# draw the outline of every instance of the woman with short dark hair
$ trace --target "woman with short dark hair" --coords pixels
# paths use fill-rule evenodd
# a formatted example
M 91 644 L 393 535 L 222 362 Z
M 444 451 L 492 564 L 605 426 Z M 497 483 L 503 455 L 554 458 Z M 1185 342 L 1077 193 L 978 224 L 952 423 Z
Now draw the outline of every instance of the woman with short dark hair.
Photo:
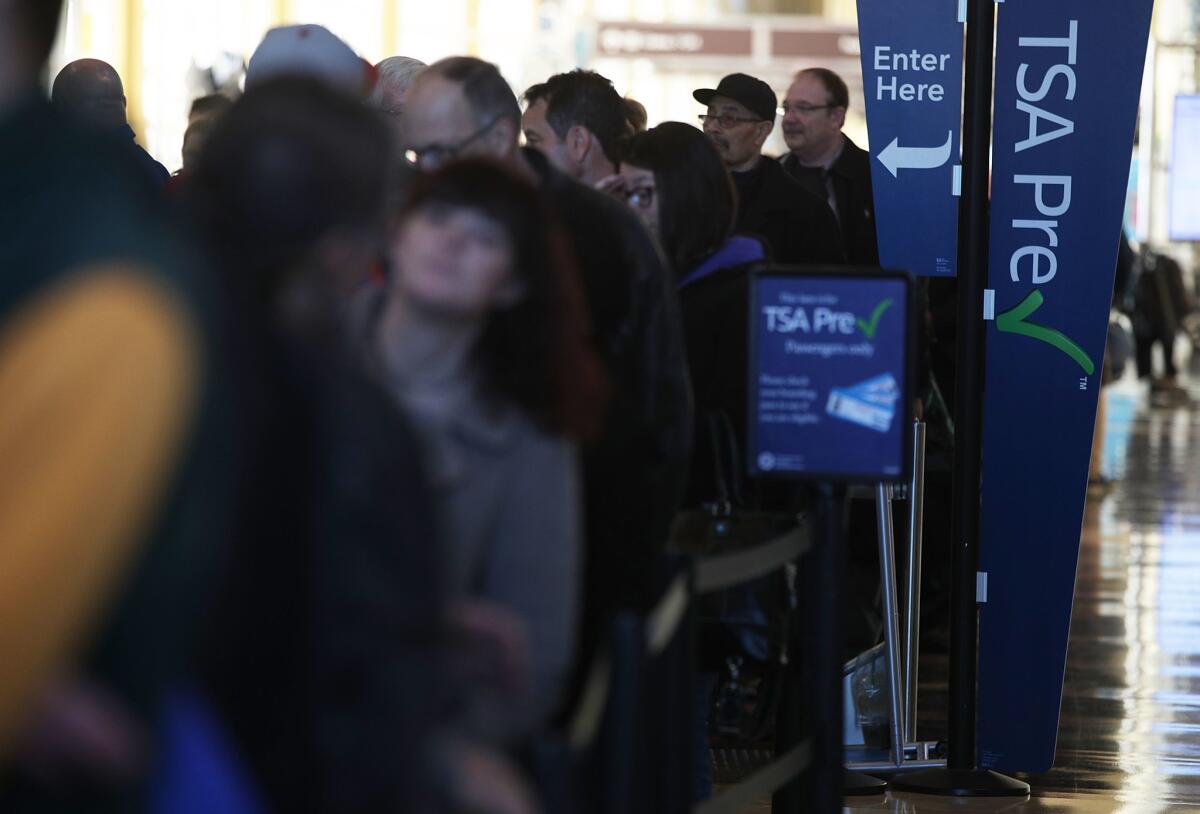
M 485 707 L 483 716 L 502 738 L 527 735 L 547 720 L 562 692 L 575 650 L 583 552 L 577 443 L 597 431 L 606 383 L 586 337 L 586 318 L 574 270 L 552 216 L 534 187 L 506 168 L 487 161 L 464 159 L 418 179 L 390 240 L 390 274 L 385 289 L 366 292 L 356 307 L 355 321 L 369 366 L 421 430 L 443 538 L 442 556 L 452 597 L 514 615 L 528 634 L 535 692 Z

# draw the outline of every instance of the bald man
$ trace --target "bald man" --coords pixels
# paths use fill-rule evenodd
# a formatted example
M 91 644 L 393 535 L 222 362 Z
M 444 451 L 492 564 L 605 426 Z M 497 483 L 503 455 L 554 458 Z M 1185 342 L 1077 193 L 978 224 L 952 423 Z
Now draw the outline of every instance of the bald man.
M 61 112 L 93 130 L 110 134 L 127 143 L 131 152 L 147 177 L 160 187 L 166 184 L 169 178 L 169 171 L 136 143 L 136 136 L 127 119 L 127 102 L 121 78 L 112 65 L 96 59 L 79 59 L 65 66 L 55 79 L 52 91 L 52 102 Z

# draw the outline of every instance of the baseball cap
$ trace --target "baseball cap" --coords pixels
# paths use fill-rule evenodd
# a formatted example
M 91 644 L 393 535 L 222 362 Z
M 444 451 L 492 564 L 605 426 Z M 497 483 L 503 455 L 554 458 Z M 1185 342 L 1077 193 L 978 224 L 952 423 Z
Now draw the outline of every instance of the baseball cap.
M 774 121 L 778 102 L 775 93 L 767 83 L 754 77 L 741 73 L 729 74 L 721 79 L 716 89 L 698 89 L 693 92 L 693 96 L 699 103 L 708 106 L 716 96 L 724 96 L 742 104 L 754 114 L 767 121 Z
M 246 90 L 268 79 L 283 75 L 298 75 L 314 77 L 322 80 L 345 92 L 357 95 L 368 94 L 374 85 L 375 69 L 361 58 L 344 42 L 322 25 L 305 24 L 279 27 L 269 30 L 249 61 L 246 73 Z

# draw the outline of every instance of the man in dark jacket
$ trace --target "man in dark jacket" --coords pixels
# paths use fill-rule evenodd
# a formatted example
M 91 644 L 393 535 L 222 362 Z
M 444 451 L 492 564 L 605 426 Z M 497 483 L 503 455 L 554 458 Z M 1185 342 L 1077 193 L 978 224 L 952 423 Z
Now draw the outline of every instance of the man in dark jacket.
M 64 67 L 55 79 L 52 92 L 52 101 L 58 109 L 84 126 L 112 136 L 123 143 L 149 179 L 159 186 L 166 185 L 170 173 L 136 142 L 136 135 L 127 120 L 126 99 L 121 78 L 112 66 L 102 61 L 93 59 L 80 59 Z
M 587 529 L 584 642 L 611 607 L 650 603 L 651 564 L 662 549 L 685 485 L 691 437 L 692 405 L 677 305 L 662 257 L 635 215 L 619 202 L 558 172 L 540 152 L 518 148 L 522 117 L 517 98 L 493 65 L 474 58 L 453 57 L 429 66 L 411 86 L 406 106 L 406 129 L 411 155 L 424 170 L 459 156 L 482 155 L 504 162 L 537 183 L 552 200 L 575 250 L 598 351 L 605 361 L 613 384 L 613 400 L 600 439 L 585 452 L 585 494 Z
M 732 74 L 723 78 L 716 89 L 697 89 L 692 96 L 709 109 L 701 118 L 705 131 L 731 172 L 738 192 L 739 206 L 735 231 L 764 238 L 774 261 L 791 264 L 824 264 L 845 262 L 838 237 L 836 219 L 823 199 L 805 190 L 785 172 L 778 162 L 765 158 L 762 149 L 774 126 L 777 102 L 774 92 L 764 81 L 742 74 Z
M 872 191 L 869 154 L 854 144 L 842 131 L 849 102 L 847 86 L 837 74 L 825 68 L 812 68 L 798 72 L 788 91 L 781 109 L 783 114 L 783 134 L 790 152 L 781 160 L 784 168 L 807 190 L 827 200 L 837 219 L 847 260 L 854 265 L 876 266 L 879 262 Z

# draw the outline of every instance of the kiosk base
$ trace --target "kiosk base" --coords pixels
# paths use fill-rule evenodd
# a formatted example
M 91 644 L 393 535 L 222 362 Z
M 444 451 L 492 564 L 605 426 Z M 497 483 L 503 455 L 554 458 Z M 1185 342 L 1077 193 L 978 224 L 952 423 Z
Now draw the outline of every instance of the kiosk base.
M 926 770 L 898 776 L 891 781 L 892 791 L 944 796 L 965 797 L 1021 797 L 1030 795 L 1030 786 L 1026 783 L 989 770 L 956 770 L 943 768 Z

